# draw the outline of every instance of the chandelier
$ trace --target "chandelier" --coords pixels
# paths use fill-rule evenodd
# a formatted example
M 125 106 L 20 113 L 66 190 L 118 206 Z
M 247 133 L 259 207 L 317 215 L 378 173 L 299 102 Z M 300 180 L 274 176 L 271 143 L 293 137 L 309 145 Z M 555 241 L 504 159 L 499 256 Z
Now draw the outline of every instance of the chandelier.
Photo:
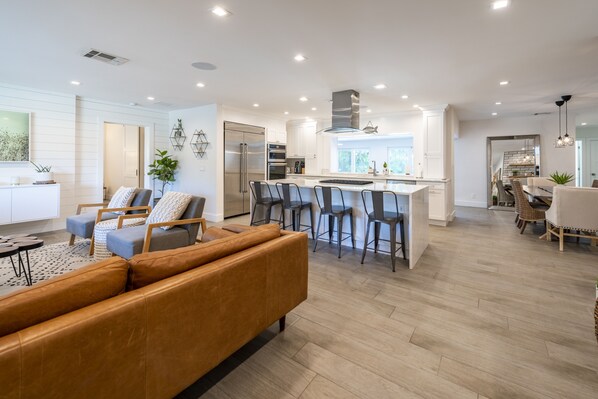
M 555 143 L 555 148 L 564 148 L 568 146 L 573 146 L 575 141 L 573 137 L 568 134 L 568 103 L 572 97 L 571 95 L 565 95 L 561 97 L 562 98 L 554 103 L 559 107 L 559 135 Z M 561 108 L 564 103 L 565 107 L 565 136 L 562 135 L 561 126 Z

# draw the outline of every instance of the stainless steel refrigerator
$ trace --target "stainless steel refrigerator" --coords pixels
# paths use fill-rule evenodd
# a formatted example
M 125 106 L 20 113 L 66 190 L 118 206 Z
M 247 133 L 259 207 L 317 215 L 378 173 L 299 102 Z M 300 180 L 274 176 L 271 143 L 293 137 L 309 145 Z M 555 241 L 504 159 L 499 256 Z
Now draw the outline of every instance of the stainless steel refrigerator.
M 265 147 L 265 128 L 224 121 L 225 161 L 224 218 L 250 213 L 250 199 L 251 193 L 248 181 L 265 179 L 266 152 Z

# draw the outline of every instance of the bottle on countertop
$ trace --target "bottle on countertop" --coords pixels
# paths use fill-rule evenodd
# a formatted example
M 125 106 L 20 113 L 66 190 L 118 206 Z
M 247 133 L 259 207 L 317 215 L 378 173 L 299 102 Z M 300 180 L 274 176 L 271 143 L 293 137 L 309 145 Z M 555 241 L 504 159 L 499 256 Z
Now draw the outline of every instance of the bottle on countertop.
M 300 162 L 301 174 L 305 174 L 305 161 L 302 161 Z

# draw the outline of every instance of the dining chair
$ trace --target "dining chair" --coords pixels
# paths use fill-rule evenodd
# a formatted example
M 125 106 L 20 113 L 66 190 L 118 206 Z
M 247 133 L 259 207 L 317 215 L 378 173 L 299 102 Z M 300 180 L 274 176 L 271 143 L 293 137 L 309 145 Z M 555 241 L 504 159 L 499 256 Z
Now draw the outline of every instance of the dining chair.
M 592 184 L 592 188 L 598 188 L 598 179 L 594 179 L 596 180 L 593 180 Z
M 524 232 L 528 223 L 533 222 L 541 221 L 545 222 L 545 209 L 532 207 L 527 198 L 523 190 L 521 183 L 517 180 L 513 178 L 512 185 L 515 196 L 517 212 L 518 212 L 518 227 L 520 227 L 520 235 Z
M 505 206 L 508 206 L 513 205 L 515 200 L 513 195 L 507 192 L 504 187 L 502 180 L 497 180 L 496 183 L 498 192 L 498 196 L 497 205 L 501 205 L 502 202 Z

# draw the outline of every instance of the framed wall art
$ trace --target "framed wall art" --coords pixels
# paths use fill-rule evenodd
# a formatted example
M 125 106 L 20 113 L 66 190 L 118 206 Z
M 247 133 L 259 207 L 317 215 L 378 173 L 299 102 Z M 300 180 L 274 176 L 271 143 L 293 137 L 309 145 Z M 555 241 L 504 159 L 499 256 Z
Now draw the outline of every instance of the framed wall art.
M 0 162 L 28 162 L 30 159 L 30 113 L 17 112 L 0 110 Z

